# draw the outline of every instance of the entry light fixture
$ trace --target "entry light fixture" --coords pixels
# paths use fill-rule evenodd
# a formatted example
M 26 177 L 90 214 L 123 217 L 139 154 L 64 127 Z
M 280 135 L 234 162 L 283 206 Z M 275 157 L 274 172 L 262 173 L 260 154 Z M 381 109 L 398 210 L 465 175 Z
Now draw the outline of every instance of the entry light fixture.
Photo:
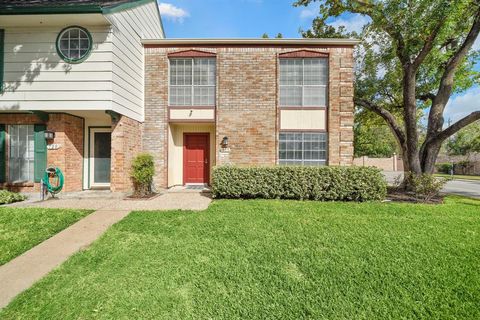
M 227 148 L 228 146 L 228 137 L 226 136 L 222 139 L 221 144 L 222 148 Z
M 46 130 L 44 133 L 45 135 L 45 139 L 48 140 L 53 140 L 55 137 L 55 132 L 50 130 Z

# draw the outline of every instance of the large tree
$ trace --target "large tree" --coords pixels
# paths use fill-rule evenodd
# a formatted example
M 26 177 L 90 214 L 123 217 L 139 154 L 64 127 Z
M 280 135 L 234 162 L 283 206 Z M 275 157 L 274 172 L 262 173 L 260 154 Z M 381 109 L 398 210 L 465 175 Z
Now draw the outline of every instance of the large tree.
M 473 68 L 478 61 L 478 53 L 472 47 L 480 31 L 480 0 L 321 0 L 319 4 L 319 14 L 310 30 L 303 32 L 304 37 L 326 37 L 353 36 L 342 29 L 336 29 L 326 24 L 327 19 L 344 14 L 358 14 L 369 17 L 370 22 L 365 25 L 361 34 L 362 44 L 356 49 L 357 63 L 354 101 L 356 107 L 370 110 L 385 120 L 402 150 L 405 170 L 415 174 L 432 173 L 437 156 L 443 142 L 464 127 L 480 119 L 480 101 L 478 110 L 469 114 L 448 127 L 444 128 L 444 110 L 452 94 L 464 92 L 479 82 L 479 73 Z M 426 129 L 424 133 L 420 133 L 419 120 L 425 113 L 426 119 Z M 308 5 L 317 0 L 298 0 L 295 5 Z

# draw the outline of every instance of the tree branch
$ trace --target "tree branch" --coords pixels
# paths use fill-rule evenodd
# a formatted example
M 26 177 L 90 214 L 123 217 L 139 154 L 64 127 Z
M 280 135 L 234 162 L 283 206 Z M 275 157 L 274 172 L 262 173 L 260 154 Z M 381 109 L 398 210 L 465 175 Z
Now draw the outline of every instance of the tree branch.
M 435 94 L 431 93 L 424 93 L 426 94 L 421 94 L 416 97 L 419 100 L 426 102 L 429 100 L 430 100 L 434 101 L 433 100 L 436 96 Z
M 403 146 L 406 141 L 405 135 L 402 129 L 398 124 L 394 116 L 387 110 L 374 104 L 369 101 L 365 99 L 355 98 L 354 101 L 356 105 L 364 107 L 374 112 L 383 118 L 387 123 L 395 135 L 399 143 Z
M 439 141 L 437 140 L 443 141 L 457 132 L 461 129 L 476 121 L 480 120 L 480 111 L 477 111 L 473 112 L 467 116 L 459 120 L 433 137 L 433 139 Z
M 431 134 L 438 132 L 443 124 L 443 111 L 448 101 L 453 90 L 454 75 L 460 63 L 466 56 L 473 45 L 480 32 L 480 10 L 478 7 L 476 12 L 474 22 L 470 30 L 462 44 L 458 48 L 451 58 L 448 61 L 441 79 L 438 91 L 435 98 L 432 102 L 432 106 L 429 113 L 428 130 L 427 132 Z
M 418 55 L 415 59 L 412 64 L 412 67 L 416 70 L 418 69 L 432 49 L 434 45 L 435 41 L 436 38 L 440 30 L 444 24 L 445 23 L 445 19 L 439 19 L 438 23 L 433 30 L 426 40 L 422 49 Z

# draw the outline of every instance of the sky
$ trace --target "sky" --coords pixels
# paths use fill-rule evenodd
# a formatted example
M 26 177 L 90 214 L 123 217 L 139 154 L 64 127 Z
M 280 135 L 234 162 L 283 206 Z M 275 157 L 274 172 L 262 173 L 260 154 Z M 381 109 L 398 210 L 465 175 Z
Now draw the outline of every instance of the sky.
M 284 38 L 297 38 L 301 37 L 299 29 L 306 30 L 312 25 L 312 21 L 318 13 L 318 4 L 314 4 L 307 7 L 293 7 L 294 0 L 159 0 L 159 6 L 167 38 L 259 38 L 265 33 L 272 37 L 281 32 Z M 454 122 L 471 112 L 480 109 L 480 87 L 475 87 L 462 94 L 452 96 L 448 104 L 444 115 L 447 122 L 449 118 Z M 368 19 L 359 15 L 343 15 L 336 19 L 327 20 L 334 26 L 344 25 L 350 31 L 360 31 L 363 25 L 367 23 Z M 475 47 L 480 48 L 480 40 L 477 40 Z

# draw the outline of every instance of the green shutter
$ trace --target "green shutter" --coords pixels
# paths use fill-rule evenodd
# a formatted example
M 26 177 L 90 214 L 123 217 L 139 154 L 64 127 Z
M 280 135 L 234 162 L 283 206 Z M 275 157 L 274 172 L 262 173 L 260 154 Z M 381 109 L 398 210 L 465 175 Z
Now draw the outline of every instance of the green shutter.
M 39 182 L 43 177 L 45 170 L 47 166 L 47 145 L 45 135 L 46 126 L 41 124 L 34 125 L 34 181 Z
M 6 137 L 5 126 L 4 124 L 0 124 L 0 183 L 2 183 L 6 181 L 6 158 L 5 141 Z
M 5 36 L 4 35 L 4 30 L 2 29 L 0 29 L 0 93 L 3 92 L 4 84 L 4 40 Z

